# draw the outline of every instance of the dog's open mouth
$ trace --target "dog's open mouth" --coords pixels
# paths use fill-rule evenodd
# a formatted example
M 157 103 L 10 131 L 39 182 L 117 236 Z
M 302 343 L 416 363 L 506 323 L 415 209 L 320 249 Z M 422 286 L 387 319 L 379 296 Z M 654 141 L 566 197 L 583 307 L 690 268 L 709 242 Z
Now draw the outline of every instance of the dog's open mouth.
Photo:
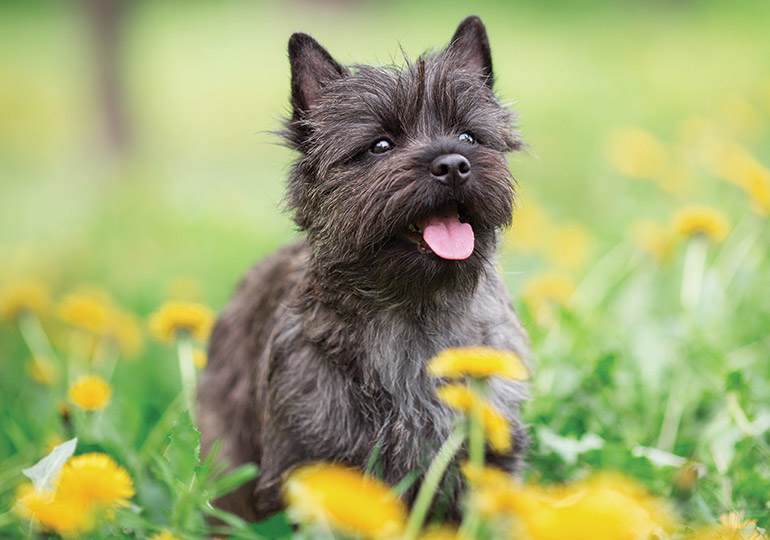
M 449 260 L 465 260 L 473 253 L 475 242 L 473 227 L 469 223 L 462 221 L 462 215 L 456 204 L 452 204 L 434 213 L 424 217 L 409 226 L 408 232 L 404 235 L 407 240 L 416 244 L 421 253 L 433 253 L 441 258 Z

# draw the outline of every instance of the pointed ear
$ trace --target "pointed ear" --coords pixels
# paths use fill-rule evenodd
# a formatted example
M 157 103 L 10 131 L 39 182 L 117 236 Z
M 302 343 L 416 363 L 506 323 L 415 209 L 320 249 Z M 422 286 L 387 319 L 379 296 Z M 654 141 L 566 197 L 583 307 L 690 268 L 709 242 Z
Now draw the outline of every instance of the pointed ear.
M 297 119 L 305 112 L 312 108 L 321 94 L 322 87 L 330 81 L 346 76 L 348 72 L 346 68 L 337 63 L 325 49 L 312 37 L 303 33 L 295 33 L 290 37 L 288 48 L 291 70 L 291 100 L 293 108 L 293 118 Z
M 493 85 L 493 75 L 490 48 L 485 27 L 478 16 L 472 15 L 463 20 L 458 27 L 447 49 L 452 54 L 457 58 L 459 63 L 469 69 L 477 71 L 489 87 Z

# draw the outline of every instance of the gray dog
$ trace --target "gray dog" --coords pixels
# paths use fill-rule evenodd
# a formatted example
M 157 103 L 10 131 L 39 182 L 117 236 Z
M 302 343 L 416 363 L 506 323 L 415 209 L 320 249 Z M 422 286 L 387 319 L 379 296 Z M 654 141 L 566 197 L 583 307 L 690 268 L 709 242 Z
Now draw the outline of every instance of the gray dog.
M 296 33 L 289 40 L 292 115 L 281 135 L 299 154 L 289 180 L 288 205 L 306 237 L 258 264 L 245 278 L 215 326 L 210 345 L 209 362 L 199 386 L 200 420 L 205 450 L 218 438 L 222 440 L 222 456 L 234 464 L 253 462 L 260 466 L 257 480 L 219 502 L 220 506 L 250 520 L 266 517 L 282 508 L 281 483 L 290 468 L 313 461 L 331 461 L 364 468 L 376 447 L 383 480 L 393 485 L 412 471 L 423 471 L 451 430 L 454 413 L 435 398 L 436 381 L 425 374 L 426 362 L 446 347 L 484 345 L 528 355 L 528 339 L 510 305 L 509 295 L 493 263 L 500 230 L 511 223 L 515 191 L 505 155 L 522 145 L 512 126 L 513 116 L 494 95 L 490 50 L 485 29 L 478 16 L 463 20 L 446 50 L 426 54 L 402 67 L 341 66 L 309 35 Z M 520 383 L 494 379 L 490 398 L 514 425 L 514 450 L 503 456 L 486 449 L 489 462 L 514 472 L 527 443 L 517 413 L 525 392 Z M 460 485 L 448 486 L 449 513 L 457 515 Z M 412 501 L 416 485 L 403 496 Z

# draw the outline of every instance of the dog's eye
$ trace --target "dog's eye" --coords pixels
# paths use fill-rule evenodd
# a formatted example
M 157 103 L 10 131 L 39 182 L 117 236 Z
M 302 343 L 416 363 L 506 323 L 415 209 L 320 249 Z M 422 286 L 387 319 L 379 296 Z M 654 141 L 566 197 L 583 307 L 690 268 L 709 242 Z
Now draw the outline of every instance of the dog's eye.
M 465 132 L 459 135 L 459 140 L 466 143 L 470 144 L 474 144 L 475 143 L 475 139 L 474 138 L 470 133 Z
M 374 154 L 382 154 L 391 151 L 394 147 L 393 143 L 387 139 L 381 139 L 374 143 L 370 150 Z

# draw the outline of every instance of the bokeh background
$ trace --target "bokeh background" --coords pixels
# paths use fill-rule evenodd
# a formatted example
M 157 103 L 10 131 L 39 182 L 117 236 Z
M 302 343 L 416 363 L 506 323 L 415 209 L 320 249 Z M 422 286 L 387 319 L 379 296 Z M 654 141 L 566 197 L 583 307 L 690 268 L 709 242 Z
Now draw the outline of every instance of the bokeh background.
M 510 161 L 521 192 L 519 213 L 504 241 L 500 265 L 532 337 L 539 368 L 526 418 L 535 433 L 532 474 L 547 480 L 568 480 L 589 467 L 614 467 L 629 471 L 657 492 L 670 495 L 682 469 L 705 481 L 703 491 L 684 489 L 684 513 L 704 522 L 737 507 L 768 524 L 770 396 L 770 276 L 768 222 L 770 199 L 770 4 L 766 1 L 625 1 L 543 2 L 359 1 L 134 0 L 50 2 L 1 0 L 0 5 L 0 282 L 31 276 L 47 283 L 55 295 L 95 284 L 143 318 L 167 298 L 195 299 L 220 310 L 246 268 L 298 234 L 281 204 L 292 155 L 273 134 L 288 111 L 289 73 L 286 45 L 292 31 L 310 32 L 342 63 L 396 63 L 447 43 L 459 22 L 470 13 L 481 15 L 490 37 L 498 94 L 518 112 L 526 149 Z M 174 367 L 162 367 L 158 345 L 148 345 L 141 367 L 118 367 L 116 377 L 130 372 L 116 419 L 131 441 L 142 441 L 179 387 Z M 20 405 L 46 390 L 29 390 L 22 398 L 6 376 L 1 459 L 36 447 L 56 421 L 35 423 Z M 724 240 L 696 232 L 697 241 L 675 227 L 677 211 L 689 205 L 705 206 L 726 216 L 730 233 Z M 0 355 L 23 362 L 28 353 L 11 328 L 1 330 Z M 4 470 L 12 479 L 23 460 Z M 698 289 L 683 291 L 694 278 Z

